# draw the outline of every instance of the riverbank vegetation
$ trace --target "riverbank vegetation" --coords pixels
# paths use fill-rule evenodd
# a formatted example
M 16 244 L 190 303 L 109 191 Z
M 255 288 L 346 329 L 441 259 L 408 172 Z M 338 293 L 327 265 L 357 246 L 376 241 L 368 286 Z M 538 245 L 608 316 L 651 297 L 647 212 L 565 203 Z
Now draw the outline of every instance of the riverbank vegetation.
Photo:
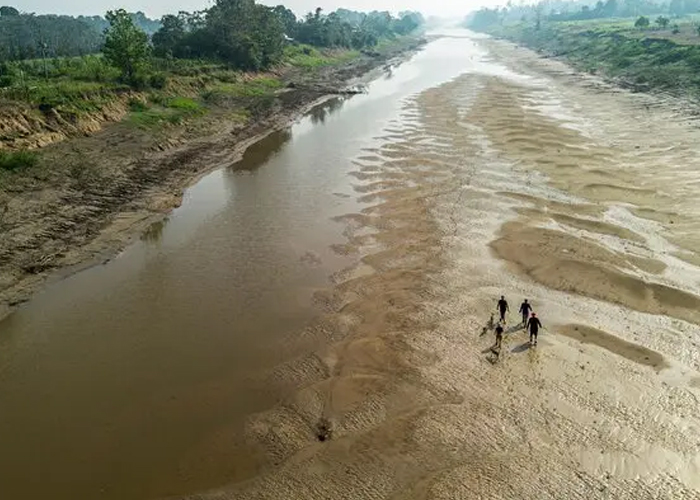
M 564 58 L 580 70 L 606 77 L 635 90 L 646 91 L 652 90 L 670 92 L 696 98 L 700 97 L 700 0 L 673 0 L 669 3 L 609 0 L 592 5 L 570 2 L 513 7 L 502 9 L 482 9 L 468 18 L 465 24 L 473 29 L 511 40 L 551 56 Z
M 0 171 L 13 171 L 34 166 L 38 160 L 38 154 L 34 152 L 25 150 L 12 152 L 10 151 L 0 151 Z
M 344 63 L 365 53 L 371 55 L 377 45 L 412 33 L 422 25 L 423 19 L 419 13 L 407 12 L 395 17 L 387 12 L 363 13 L 342 9 L 326 14 L 320 8 L 300 19 L 285 6 L 268 7 L 251 0 L 217 0 L 210 8 L 197 12 L 168 15 L 157 21 L 146 18 L 142 13 L 129 13 L 123 10 L 110 11 L 103 17 L 38 16 L 20 12 L 14 7 L 0 7 L 0 120 L 11 107 L 38 114 L 36 120 L 76 124 L 83 120 L 112 121 L 125 115 L 141 126 L 174 123 L 206 113 L 219 96 L 244 97 L 271 95 L 285 86 L 283 75 L 292 71 L 312 72 L 327 66 Z M 14 140 L 22 131 L 10 126 L 0 129 L 0 149 L 12 149 L 23 142 Z M 198 104 L 197 112 L 179 107 L 183 98 Z

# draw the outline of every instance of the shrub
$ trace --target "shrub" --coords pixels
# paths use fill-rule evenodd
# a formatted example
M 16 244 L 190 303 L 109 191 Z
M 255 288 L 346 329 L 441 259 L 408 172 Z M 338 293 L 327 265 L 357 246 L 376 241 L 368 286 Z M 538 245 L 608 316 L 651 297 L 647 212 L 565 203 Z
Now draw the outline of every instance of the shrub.
M 4 88 L 11 87 L 16 82 L 17 78 L 16 71 L 16 67 L 10 63 L 6 62 L 0 62 L 0 88 Z
M 136 112 L 142 112 L 147 110 L 148 108 L 147 104 L 141 100 L 133 98 L 129 100 L 129 107 L 131 111 Z
M 15 79 L 14 79 L 13 75 L 7 74 L 3 74 L 5 75 L 0 75 L 0 88 L 6 88 L 11 87 L 14 83 Z
M 149 87 L 157 89 L 164 89 L 167 84 L 167 76 L 163 73 L 152 73 L 149 78 Z
M 659 16 L 655 21 L 655 22 L 661 29 L 665 29 L 668 25 L 670 23 L 670 19 L 664 16 Z
M 198 102 L 192 99 L 183 97 L 175 97 L 170 99 L 160 98 L 158 100 L 161 105 L 155 105 L 151 107 L 145 107 L 141 109 L 134 109 L 130 117 L 130 122 L 141 128 L 150 128 L 155 127 L 163 123 L 177 124 L 181 123 L 185 119 L 205 114 L 207 110 Z
M 149 84 L 149 76 L 142 72 L 137 72 L 132 75 L 128 81 L 124 80 L 129 86 L 136 90 L 144 90 L 148 88 Z
M 191 113 L 197 112 L 201 109 L 201 105 L 196 101 L 192 99 L 183 97 L 175 97 L 170 100 L 167 104 L 168 108 L 174 109 Z
M 641 16 L 635 21 L 634 25 L 635 27 L 643 29 L 648 27 L 650 24 L 649 18 L 645 16 Z
M 0 170 L 11 171 L 19 170 L 19 169 L 32 167 L 37 164 L 39 158 L 36 152 L 24 150 L 14 152 L 0 151 Z
M 91 81 L 96 82 L 108 82 L 115 81 L 119 75 L 119 71 L 115 68 L 107 64 L 102 56 L 91 55 L 76 59 L 72 62 L 67 59 L 68 70 L 67 75 L 72 77 L 77 80 Z M 74 63 L 75 67 L 72 67 Z

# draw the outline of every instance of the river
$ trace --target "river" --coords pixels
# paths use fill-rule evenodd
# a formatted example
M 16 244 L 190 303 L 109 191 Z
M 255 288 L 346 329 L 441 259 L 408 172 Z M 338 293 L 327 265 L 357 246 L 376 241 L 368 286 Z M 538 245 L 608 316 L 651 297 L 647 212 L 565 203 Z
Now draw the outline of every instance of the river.
M 214 490 L 210 498 L 572 498 L 578 493 L 590 498 L 700 498 L 700 420 L 697 415 L 700 362 L 700 258 L 695 251 L 700 213 L 698 205 L 697 128 L 667 101 L 623 93 L 528 52 L 457 30 L 432 42 L 407 62 L 388 69 L 369 85 L 367 94 L 327 101 L 294 124 L 251 147 L 240 162 L 218 168 L 186 191 L 182 205 L 112 261 L 54 283 L 0 324 L 0 494 L 11 499 L 153 499 Z M 512 310 L 505 347 L 495 359 L 481 330 L 500 294 L 507 294 Z M 518 301 L 529 296 L 548 329 L 535 350 L 516 326 Z

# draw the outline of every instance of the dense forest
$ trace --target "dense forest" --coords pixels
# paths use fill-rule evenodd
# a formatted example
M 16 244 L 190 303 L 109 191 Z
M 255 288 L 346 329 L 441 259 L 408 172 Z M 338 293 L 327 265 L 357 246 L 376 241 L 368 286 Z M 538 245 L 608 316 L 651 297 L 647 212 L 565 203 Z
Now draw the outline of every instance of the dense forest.
M 252 0 L 218 0 L 207 10 L 189 13 L 185 12 L 165 16 L 159 21 L 149 19 L 142 13 L 113 12 L 104 17 L 77 17 L 23 13 L 10 6 L 0 7 L 0 62 L 42 58 L 57 58 L 99 53 L 109 41 L 110 30 L 117 37 L 135 36 L 141 40 L 143 54 L 152 52 L 157 57 L 188 58 L 203 58 L 225 62 L 242 69 L 261 69 L 280 60 L 284 44 L 293 40 L 318 47 L 364 48 L 374 46 L 380 39 L 411 32 L 424 22 L 420 14 L 407 12 L 395 17 L 387 12 L 362 13 L 341 9 L 326 15 L 319 9 L 300 20 L 290 9 L 280 5 L 272 8 L 256 3 Z
M 163 16 L 162 28 L 152 36 L 154 52 L 160 57 L 193 58 L 205 58 L 224 61 L 243 69 L 258 69 L 266 67 L 280 60 L 285 42 L 293 41 L 319 47 L 363 48 L 373 46 L 381 39 L 411 32 L 423 23 L 422 15 L 415 13 L 404 13 L 397 19 L 387 12 L 357 13 L 342 8 L 325 16 L 320 8 L 300 21 L 289 8 L 280 5 L 272 8 L 255 3 L 251 0 L 220 0 L 207 11 Z
M 543 1 L 538 3 L 514 5 L 511 1 L 503 8 L 483 8 L 470 15 L 466 21 L 467 26 L 477 29 L 483 29 L 496 24 L 525 21 L 540 23 L 544 20 L 557 21 L 568 21 L 646 16 L 655 15 L 667 15 L 673 17 L 681 16 L 700 12 L 700 0 L 672 0 L 663 3 L 646 0 L 600 0 L 596 2 L 566 1 Z
M 13 7 L 3 6 L 0 10 L 0 61 L 8 61 L 46 57 L 56 57 L 77 56 L 99 52 L 103 41 L 104 30 L 109 27 L 109 22 L 102 16 L 82 16 L 76 17 L 53 15 L 38 15 L 21 13 Z M 141 12 L 129 14 L 135 25 L 148 34 L 152 34 L 161 27 L 161 22 L 149 19 Z

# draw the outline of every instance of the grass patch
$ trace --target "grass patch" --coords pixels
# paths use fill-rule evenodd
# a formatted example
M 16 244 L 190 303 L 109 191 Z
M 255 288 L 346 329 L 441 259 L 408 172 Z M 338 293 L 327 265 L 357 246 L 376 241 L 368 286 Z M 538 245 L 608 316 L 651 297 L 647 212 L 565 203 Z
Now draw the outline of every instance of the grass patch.
M 0 151 L 0 170 L 9 171 L 13 171 L 33 167 L 38 163 L 39 157 L 38 153 L 32 151 L 22 150 L 13 152 L 7 151 Z
M 3 98 L 26 102 L 45 111 L 52 109 L 79 114 L 85 112 L 100 111 L 107 104 L 114 100 L 115 94 L 126 87 L 117 82 L 119 71 L 108 65 L 101 56 L 92 55 L 83 57 L 30 60 L 4 63 L 1 69 L 2 73 L 0 94 Z
M 193 114 L 201 111 L 203 107 L 200 103 L 192 99 L 184 97 L 175 97 L 170 100 L 167 104 L 168 108 L 181 111 L 187 113 Z
M 202 94 L 206 101 L 215 101 L 223 97 L 260 97 L 273 96 L 282 86 L 281 81 L 277 78 L 269 76 L 260 76 L 247 80 L 240 80 L 233 82 L 224 82 L 216 84 Z
M 314 68 L 323 66 L 328 64 L 328 59 L 321 54 L 321 52 L 311 46 L 303 45 L 291 45 L 284 48 L 284 60 L 293 66 L 304 68 Z
M 208 109 L 196 100 L 184 97 L 174 97 L 169 99 L 159 100 L 160 104 L 155 104 L 149 105 L 140 101 L 132 101 L 130 105 L 132 112 L 129 117 L 129 121 L 137 127 L 147 129 L 156 127 L 163 124 L 170 124 L 177 125 L 188 119 L 205 114 Z
M 353 59 L 359 56 L 361 52 L 354 50 L 341 50 L 326 51 L 322 52 L 315 48 L 307 45 L 299 44 L 301 45 L 293 45 L 285 47 L 284 52 L 284 60 L 289 64 L 296 67 L 307 69 L 311 69 L 343 63 Z
M 543 23 L 541 29 L 536 30 L 532 23 L 523 23 L 494 27 L 489 30 L 494 35 L 509 39 L 550 55 L 563 57 L 578 69 L 616 79 L 639 90 L 661 90 L 697 97 L 700 93 L 700 37 L 692 38 L 689 31 L 695 27 L 688 21 L 679 21 L 679 32 L 674 34 L 671 29 L 638 29 L 633 26 L 634 20 L 619 20 L 610 20 Z
M 137 99 L 130 99 L 128 105 L 129 103 L 129 109 L 133 112 L 143 112 L 148 110 L 148 104 L 145 102 L 141 100 Z
M 54 109 L 76 113 L 77 114 L 98 111 L 116 98 L 116 94 L 122 87 L 115 84 L 106 84 L 98 82 L 90 82 L 62 79 L 53 81 L 31 81 L 25 86 L 15 86 L 4 90 L 1 95 L 6 98 L 27 102 L 36 106 L 43 111 Z

